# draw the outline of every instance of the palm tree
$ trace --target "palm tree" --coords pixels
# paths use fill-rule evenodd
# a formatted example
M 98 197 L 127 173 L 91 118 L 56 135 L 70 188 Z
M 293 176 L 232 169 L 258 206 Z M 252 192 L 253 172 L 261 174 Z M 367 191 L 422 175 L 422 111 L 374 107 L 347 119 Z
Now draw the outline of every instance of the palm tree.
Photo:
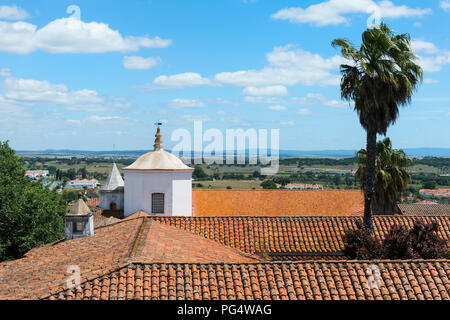
M 376 149 L 375 182 L 374 180 L 374 194 L 372 202 L 372 212 L 375 214 L 396 214 L 396 203 L 402 194 L 406 189 L 408 184 L 412 179 L 407 169 L 412 166 L 412 160 L 401 150 L 396 150 L 392 149 L 392 143 L 388 137 L 383 140 L 377 142 Z M 361 149 L 357 155 L 358 163 L 359 167 L 356 174 L 360 181 L 364 190 L 364 182 L 366 163 L 366 158 L 367 154 L 365 149 Z
M 382 23 L 381 25 L 368 29 L 362 33 L 362 43 L 358 51 L 349 41 L 342 39 L 335 39 L 332 43 L 332 47 L 339 47 L 343 56 L 348 60 L 350 64 L 341 64 L 340 69 L 342 74 L 341 85 L 341 97 L 348 101 L 354 101 L 354 108 L 359 116 L 360 123 L 367 133 L 366 144 L 366 167 L 364 181 L 364 227 L 373 230 L 373 222 L 371 205 L 374 192 L 376 143 L 377 134 L 386 135 L 387 128 L 396 121 L 400 106 L 404 106 L 410 102 L 412 94 L 422 80 L 423 73 L 419 65 L 415 63 L 417 58 L 410 47 L 410 38 L 408 34 L 395 35 L 386 24 Z

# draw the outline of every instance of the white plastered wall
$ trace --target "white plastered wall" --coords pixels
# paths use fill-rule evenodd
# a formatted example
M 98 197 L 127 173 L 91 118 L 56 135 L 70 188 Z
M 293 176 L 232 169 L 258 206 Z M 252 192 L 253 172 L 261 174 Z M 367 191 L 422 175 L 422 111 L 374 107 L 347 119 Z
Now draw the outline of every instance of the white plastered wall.
M 192 172 L 165 171 L 161 170 L 153 170 L 151 171 L 124 171 L 125 181 L 124 216 L 126 217 L 140 210 L 148 213 L 152 213 L 151 202 L 152 193 L 164 193 L 164 215 L 171 215 L 188 216 L 192 215 Z

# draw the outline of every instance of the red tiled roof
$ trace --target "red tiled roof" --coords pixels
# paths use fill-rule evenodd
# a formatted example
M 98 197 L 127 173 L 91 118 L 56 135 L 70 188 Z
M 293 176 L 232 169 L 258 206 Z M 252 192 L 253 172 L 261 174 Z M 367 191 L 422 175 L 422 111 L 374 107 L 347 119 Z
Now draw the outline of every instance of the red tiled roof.
M 418 203 L 414 204 L 399 204 L 398 206 L 402 214 L 407 215 L 415 216 L 430 215 L 450 215 L 450 204 L 421 204 Z
M 91 280 L 81 285 L 79 289 L 67 290 L 53 295 L 49 299 L 99 299 L 120 300 L 125 299 L 148 300 L 152 299 L 171 300 L 179 299 L 192 300 L 208 299 L 235 300 L 239 299 L 251 300 L 255 299 L 260 300 L 383 300 L 448 300 L 450 291 L 450 267 L 449 260 L 410 261 L 329 261 L 290 263 L 230 264 L 134 264 L 117 270 L 111 273 Z
M 152 217 L 151 219 L 183 229 L 206 238 L 214 240 L 225 245 L 233 247 L 249 253 L 260 252 L 277 253 L 303 253 L 326 254 L 340 252 L 343 248 L 342 236 L 346 230 L 356 228 L 357 220 L 362 221 L 361 217 Z M 401 225 L 409 228 L 413 227 L 415 221 L 419 220 L 429 223 L 435 221 L 439 224 L 438 236 L 450 243 L 450 216 L 430 216 L 414 217 L 398 215 L 394 216 L 374 216 L 374 233 L 378 237 L 383 239 L 393 225 Z
M 187 231 L 161 223 L 151 219 L 144 219 L 148 225 L 144 228 L 141 240 L 143 243 L 139 248 L 133 260 L 143 262 L 154 262 L 171 263 L 175 262 L 182 263 L 195 263 L 218 262 L 239 263 L 248 263 L 262 261 L 261 259 L 255 256 L 251 256 L 232 248 L 224 246 L 214 241 L 193 234 Z
M 49 289 L 62 287 L 69 276 L 66 269 L 73 264 L 80 267 L 83 278 L 102 275 L 126 264 L 127 259 L 135 241 L 136 235 L 142 224 L 142 220 L 131 220 L 100 228 L 96 228 L 94 236 L 66 241 L 62 241 L 50 244 L 30 250 L 23 259 L 0 263 L 0 299 L 12 299 L 31 298 L 47 293 Z
M 442 189 L 421 189 L 420 188 L 419 193 L 425 195 L 431 195 L 437 197 L 450 197 L 450 188 L 444 188 Z
M 147 262 L 156 263 L 167 262 L 192 263 L 240 263 L 261 262 L 260 258 L 239 251 L 235 249 L 223 246 L 215 242 L 192 234 L 186 231 L 166 225 L 161 224 L 154 220 L 143 218 L 120 221 L 115 224 L 95 229 L 95 236 L 59 242 L 33 249 L 26 254 L 24 258 L 8 262 L 0 263 L 0 299 L 20 299 L 38 298 L 63 289 L 69 276 L 66 269 L 74 264 L 80 268 L 82 280 L 95 278 L 122 267 L 132 262 Z
M 357 190 L 193 190 L 192 194 L 193 212 L 193 216 L 201 217 L 210 216 L 351 216 L 363 214 L 363 195 L 361 191 Z

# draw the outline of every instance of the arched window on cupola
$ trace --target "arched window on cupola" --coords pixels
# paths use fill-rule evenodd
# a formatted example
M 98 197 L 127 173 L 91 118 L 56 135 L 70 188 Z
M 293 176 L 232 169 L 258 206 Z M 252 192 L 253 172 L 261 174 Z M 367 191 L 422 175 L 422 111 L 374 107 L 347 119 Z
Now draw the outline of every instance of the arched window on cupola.
M 151 202 L 152 208 L 152 213 L 159 214 L 164 213 L 164 193 L 152 193 L 152 204 Z

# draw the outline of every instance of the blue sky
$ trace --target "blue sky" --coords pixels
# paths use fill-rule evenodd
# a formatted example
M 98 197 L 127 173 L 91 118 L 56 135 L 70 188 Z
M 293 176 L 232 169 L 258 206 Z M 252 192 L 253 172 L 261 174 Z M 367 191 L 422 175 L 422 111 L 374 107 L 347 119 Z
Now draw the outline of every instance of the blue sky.
M 450 38 L 450 1 L 374 1 L 370 0 L 290 1 L 248 0 L 201 1 L 144 0 L 114 1 L 101 0 L 79 1 L 46 0 L 38 1 L 0 1 L 0 140 L 9 140 L 13 148 L 23 150 L 55 149 L 111 150 L 114 143 L 117 150 L 152 148 L 155 120 L 164 120 L 165 146 L 169 148 L 175 144 L 168 139 L 173 130 L 184 127 L 193 133 L 193 120 L 203 120 L 203 129 L 216 128 L 225 133 L 225 129 L 280 129 L 280 149 L 316 150 L 327 149 L 358 149 L 365 146 L 365 134 L 353 109 L 340 99 L 338 66 L 342 61 L 338 51 L 329 45 L 336 37 L 344 37 L 359 45 L 362 32 L 367 28 L 367 20 L 373 12 L 397 32 L 410 34 L 424 72 L 424 81 L 409 106 L 402 109 L 398 121 L 388 131 L 395 148 L 428 147 L 450 147 Z M 78 6 L 81 12 L 66 10 L 72 5 Z

